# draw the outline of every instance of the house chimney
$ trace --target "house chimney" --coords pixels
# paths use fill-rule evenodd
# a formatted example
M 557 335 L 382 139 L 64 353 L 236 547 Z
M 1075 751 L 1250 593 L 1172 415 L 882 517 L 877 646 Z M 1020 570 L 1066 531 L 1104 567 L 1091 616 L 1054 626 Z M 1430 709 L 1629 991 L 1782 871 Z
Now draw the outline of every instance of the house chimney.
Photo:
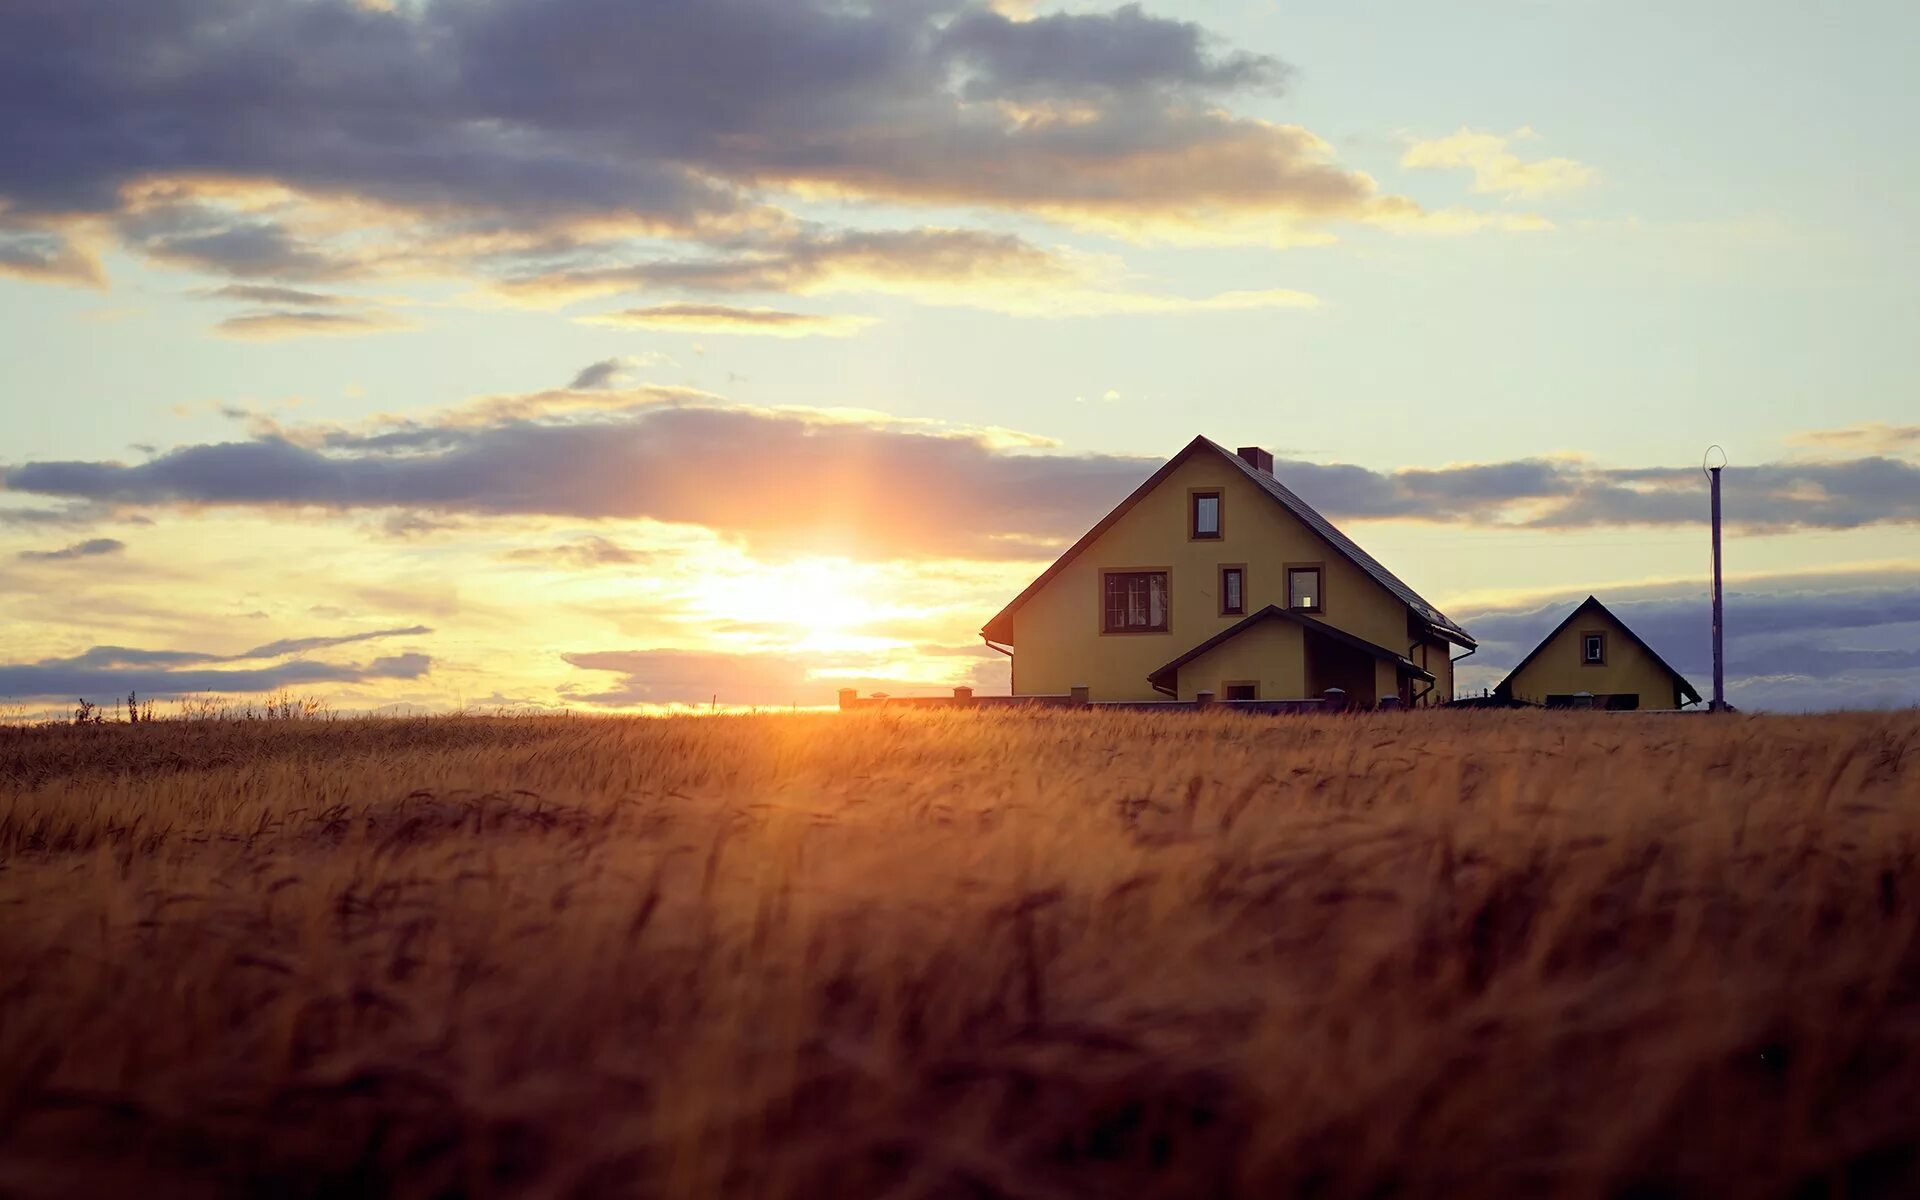
M 1242 447 L 1237 450 L 1237 456 L 1257 471 L 1268 474 L 1272 474 L 1273 464 L 1273 458 L 1270 453 L 1258 447 Z

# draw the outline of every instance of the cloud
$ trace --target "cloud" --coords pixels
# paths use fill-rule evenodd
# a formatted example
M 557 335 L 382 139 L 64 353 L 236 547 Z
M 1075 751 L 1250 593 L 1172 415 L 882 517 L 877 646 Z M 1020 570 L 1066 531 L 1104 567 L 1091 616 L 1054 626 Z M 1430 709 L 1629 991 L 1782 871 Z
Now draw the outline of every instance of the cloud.
M 110 538 L 94 538 L 52 551 L 22 551 L 17 555 L 20 559 L 30 561 L 61 561 L 120 554 L 126 547 L 124 542 Z
M 233 277 L 293 280 L 327 280 L 348 278 L 365 272 L 352 258 L 329 249 L 323 242 L 302 236 L 276 220 L 243 218 L 209 203 L 164 201 L 151 204 L 138 203 L 115 218 L 114 227 L 124 246 L 165 265 Z
M 567 386 L 567 391 L 597 391 L 615 388 L 625 384 L 633 369 L 675 363 L 670 356 L 658 351 L 633 355 L 617 356 L 595 362 L 581 369 Z
M 633 565 L 648 561 L 653 557 L 649 553 L 624 547 L 603 536 L 590 535 L 558 546 L 524 548 L 511 551 L 505 556 L 514 561 L 544 562 L 576 569 L 587 569 L 615 565 Z
M 273 340 L 316 335 L 354 335 L 394 331 L 410 328 L 409 323 L 389 314 L 374 312 L 355 313 L 309 310 L 251 312 L 227 318 L 215 326 L 216 332 L 225 337 L 247 340 Z
M 670 291 L 693 295 L 877 293 L 908 296 L 926 303 L 973 307 L 1019 315 L 1062 317 L 1316 307 L 1316 297 L 1287 289 L 1241 290 L 1197 298 L 1135 290 L 1112 259 L 1043 248 L 1015 235 L 942 228 L 908 230 L 804 233 L 761 241 L 750 250 L 726 255 L 563 270 L 524 276 L 502 285 L 507 295 L 533 302 L 559 302 L 614 293 Z M 712 306 L 675 306 L 657 309 L 664 317 L 681 310 L 705 314 Z M 868 318 L 830 318 L 851 323 Z
M 395 510 L 418 514 L 519 514 L 594 519 L 645 519 L 700 526 L 768 548 L 818 550 L 869 556 L 1043 558 L 1086 528 L 1154 469 L 1155 459 L 1039 452 L 1033 441 L 987 431 L 957 432 L 861 414 L 739 408 L 702 393 L 644 390 L 638 393 L 570 392 L 492 398 L 429 420 L 394 420 L 365 428 L 260 426 L 251 440 L 183 446 L 142 462 L 40 462 L 7 467 L 0 481 L 8 491 L 64 498 L 104 509 L 131 503 Z M 1611 468 L 1578 461 L 1544 459 L 1380 471 L 1356 465 L 1281 461 L 1275 474 L 1334 519 L 1392 519 L 1501 528 L 1698 525 L 1705 520 L 1705 486 L 1697 468 Z M 1726 469 L 1726 516 L 1731 528 L 1759 532 L 1920 524 L 1920 465 L 1881 458 L 1771 463 Z
M 1286 67 L 1269 56 L 1240 52 L 1221 53 L 1195 24 L 1150 17 L 1134 4 L 1106 15 L 1056 13 L 1020 21 L 1000 12 L 975 10 L 962 14 L 940 30 L 940 55 L 964 72 L 963 94 L 980 98 L 1033 96 L 1046 99 L 1157 87 L 1217 90 L 1276 87 L 1285 79 Z
M 68 284 L 100 288 L 106 287 L 106 277 L 96 256 L 57 234 L 40 231 L 10 232 L 0 225 L 0 276 L 10 276 L 31 281 Z
M 1427 214 L 1335 160 L 1331 148 L 1307 129 L 1236 114 L 1235 98 L 1277 91 L 1288 71 L 1278 60 L 1226 46 L 1195 23 L 1147 14 L 1138 6 L 1020 18 L 963 0 L 853 5 L 834 0 L 482 0 L 476 3 L 380 4 L 346 0 L 260 5 L 241 0 L 106 0 L 90 5 L 0 5 L 0 204 L 14 229 L 0 245 L 0 269 L 52 279 L 98 282 L 98 266 L 65 232 L 77 230 L 163 264 L 246 280 L 301 282 L 411 273 L 518 277 L 534 267 L 605 259 L 645 240 L 674 239 L 728 250 L 796 225 L 778 205 L 818 196 L 937 208 L 993 209 L 1129 238 L 1282 244 L 1326 239 L 1340 222 L 1418 227 Z
M 1877 422 L 1848 427 L 1810 431 L 1790 436 L 1788 443 L 1810 446 L 1829 451 L 1877 454 L 1905 454 L 1920 449 L 1920 425 L 1896 426 Z
M 120 696 L 133 691 L 145 698 L 163 699 L 196 694 L 267 694 L 297 688 L 387 680 L 416 680 L 428 674 L 432 659 L 423 653 L 378 658 L 365 665 L 338 665 L 298 660 L 261 668 L 168 670 L 144 668 L 94 670 L 54 665 L 0 665 L 0 696 L 21 699 Z
M 736 252 L 695 258 L 659 259 L 629 264 L 570 269 L 525 275 L 502 284 L 508 294 L 531 300 L 564 300 L 623 292 L 669 290 L 703 294 L 777 293 L 808 294 L 851 291 L 909 291 L 919 294 L 997 286 L 1063 285 L 1077 282 L 1081 270 L 1066 259 L 1015 235 L 954 228 L 924 228 L 907 230 L 803 231 L 758 240 Z
M 431 628 L 419 625 L 344 635 L 281 639 L 234 654 L 175 650 L 156 650 L 98 645 L 78 655 L 16 664 L 0 664 L 0 698 L 56 698 L 122 696 L 131 690 L 153 699 L 204 693 L 259 694 L 312 686 L 423 678 L 431 668 L 432 658 L 419 651 L 379 657 L 366 664 L 332 664 L 299 657 L 317 651 L 382 639 L 431 634 Z M 236 668 L 225 665 L 258 661 L 269 665 Z
M 1706 519 L 1705 483 L 1698 468 L 1608 468 L 1570 460 L 1537 459 L 1384 472 L 1352 465 L 1280 462 L 1275 473 L 1310 502 L 1333 515 L 1538 528 L 1695 524 Z M 1731 526 L 1756 533 L 1920 523 L 1920 466 L 1880 457 L 1835 461 L 1766 463 L 1725 470 L 1726 519 Z
M 1920 704 L 1920 652 L 1913 649 L 1920 632 L 1920 568 L 1887 568 L 1863 571 L 1761 576 L 1731 582 L 1725 599 L 1728 690 L 1735 703 L 1745 707 L 1797 710 Z M 1599 598 L 1705 694 L 1711 679 L 1710 602 L 1699 584 L 1621 586 Z M 1482 644 L 1472 663 L 1478 686 L 1492 686 L 1585 596 L 1571 592 L 1518 607 L 1463 609 L 1455 614 Z
M 1594 182 L 1598 173 L 1590 166 L 1565 157 L 1525 160 L 1512 149 L 1513 143 L 1538 137 L 1531 128 L 1525 127 L 1509 135 L 1473 130 L 1464 126 L 1449 136 L 1413 142 L 1402 156 L 1401 165 L 1416 169 L 1469 169 L 1474 173 L 1473 192 L 1529 199 L 1578 189 Z
M 617 357 L 598 361 L 582 368 L 567 386 L 572 390 L 594 390 L 606 388 L 615 383 L 624 372 L 626 367 L 625 360 Z
M 116 646 L 95 646 L 77 656 L 43 660 L 33 665 L 41 668 L 99 670 L 122 667 L 178 666 L 229 663 L 280 658 L 369 641 L 430 634 L 434 631 L 427 626 L 415 625 L 352 634 L 283 639 L 233 654 L 222 654 L 197 651 L 150 650 Z
M 313 309 L 350 303 L 346 298 L 332 294 L 301 290 L 282 286 L 250 284 L 231 284 L 194 293 L 200 298 L 238 301 L 256 304 Z
M 877 555 L 1035 557 L 1086 526 L 1152 469 L 1152 460 L 1105 456 L 1028 455 L 1003 452 L 991 435 L 906 432 L 812 414 L 651 404 L 628 410 L 534 421 L 508 417 L 495 423 L 422 425 L 365 433 L 335 431 L 308 446 L 271 434 L 250 441 L 186 446 L 138 464 L 102 462 L 34 463 L 6 470 L 8 490 L 125 503 L 141 500 L 189 505 L 299 506 L 647 519 L 699 525 L 769 546 L 828 549 Z
M 612 326 L 655 329 L 687 333 L 760 335 L 787 338 L 811 336 L 849 336 L 874 323 L 874 318 L 861 316 L 804 314 L 765 308 L 751 308 L 712 304 L 677 303 L 643 308 L 634 308 L 580 318 L 583 322 Z

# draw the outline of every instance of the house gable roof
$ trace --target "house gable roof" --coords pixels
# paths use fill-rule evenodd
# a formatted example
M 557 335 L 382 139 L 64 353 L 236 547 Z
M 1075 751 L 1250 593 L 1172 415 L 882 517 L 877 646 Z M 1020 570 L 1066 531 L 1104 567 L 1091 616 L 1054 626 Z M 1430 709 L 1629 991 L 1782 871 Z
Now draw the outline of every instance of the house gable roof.
M 1471 649 L 1477 645 L 1473 638 L 1367 553 L 1317 511 L 1270 474 L 1257 470 L 1236 454 L 1202 436 L 1197 436 L 1150 476 L 1075 543 L 983 627 L 981 634 L 991 640 L 1005 641 L 1011 615 L 1036 594 L 1135 505 L 1164 481 L 1179 465 L 1198 452 L 1213 452 L 1234 466 L 1271 499 L 1282 506 L 1311 531 L 1402 602 L 1443 637 Z
M 1579 604 L 1522 659 L 1494 689 L 1494 695 L 1510 697 L 1513 680 L 1543 652 L 1548 645 L 1584 614 L 1597 613 L 1626 636 L 1674 680 L 1678 692 L 1692 703 L 1700 703 L 1701 697 L 1687 679 L 1673 668 L 1649 645 L 1592 594 Z
M 1436 677 L 1398 653 L 1299 613 L 1274 605 L 1268 605 L 1194 647 L 1150 673 L 1147 681 L 1158 690 L 1166 691 L 1176 682 L 1179 669 L 1217 647 L 1267 620 L 1282 619 L 1301 625 L 1308 631 L 1382 660 L 1391 662 L 1403 673 L 1434 683 Z

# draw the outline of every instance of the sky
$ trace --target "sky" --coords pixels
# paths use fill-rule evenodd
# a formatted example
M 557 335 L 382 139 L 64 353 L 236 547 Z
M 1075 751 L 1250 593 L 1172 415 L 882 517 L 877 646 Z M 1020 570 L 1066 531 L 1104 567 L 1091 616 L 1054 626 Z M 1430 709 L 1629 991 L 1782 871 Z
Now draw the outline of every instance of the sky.
M 343 711 L 826 704 L 842 686 L 900 694 L 1006 690 L 1006 664 L 977 630 L 1061 550 L 1193 435 L 1272 450 L 1278 475 L 1482 642 L 1458 672 L 1463 694 L 1491 686 L 1580 599 L 1595 593 L 1704 690 L 1709 678 L 1705 448 L 1726 448 L 1728 695 L 1742 708 L 1799 709 L 1920 704 L 1920 349 L 1917 110 L 1904 56 L 1920 32 L 1911 4 L 1530 1 L 1138 4 L 813 0 L 13 0 L 0 19 L 0 709 L 31 714 L 89 699 L 316 695 Z

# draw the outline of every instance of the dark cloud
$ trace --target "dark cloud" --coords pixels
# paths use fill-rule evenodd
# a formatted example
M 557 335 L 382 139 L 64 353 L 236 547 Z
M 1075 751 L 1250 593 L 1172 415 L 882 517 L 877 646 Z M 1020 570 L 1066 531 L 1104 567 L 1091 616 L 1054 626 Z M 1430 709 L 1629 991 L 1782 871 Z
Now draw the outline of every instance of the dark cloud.
M 230 221 L 211 210 L 196 208 L 186 221 L 157 220 L 154 213 L 122 220 L 119 232 L 128 247 L 168 265 L 228 276 L 301 280 L 341 279 L 359 273 L 357 266 L 269 221 Z
M 1223 103 L 1236 90 L 1274 88 L 1284 69 L 1272 59 L 1216 47 L 1198 26 L 1128 8 L 1015 22 L 962 0 L 857 5 L 834 0 L 476 0 L 383 6 L 348 0 L 104 0 L 82 5 L 28 0 L 0 6 L 0 204 L 22 221 L 108 217 L 127 247 L 172 264 L 249 279 L 322 280 L 393 268 L 397 258 L 481 268 L 502 254 L 565 255 L 607 238 L 606 232 L 725 238 L 769 226 L 766 199 L 793 189 L 918 204 L 988 206 L 1144 231 L 1158 221 L 1218 234 L 1222 215 L 1242 219 L 1263 240 L 1291 222 L 1400 219 L 1418 212 L 1408 201 L 1377 196 L 1370 178 L 1330 163 L 1320 140 L 1296 127 L 1234 116 Z M 87 279 L 65 242 L 15 243 L 0 249 L 0 268 Z M 385 233 L 397 252 L 380 256 L 297 212 L 305 202 Z
M 1707 510 L 1706 484 L 1698 468 L 1618 469 L 1556 460 L 1524 460 L 1515 462 L 1382 472 L 1355 466 L 1286 461 L 1276 464 L 1276 474 L 1305 499 L 1332 515 L 1514 525 L 1536 528 L 1686 524 L 1704 521 Z M 1729 524 L 1754 532 L 1920 522 L 1920 466 L 1881 456 L 1853 460 L 1773 463 L 1727 468 L 1723 476 Z
M 590 364 L 579 371 L 568 385 L 569 390 L 596 390 L 612 386 L 627 367 L 624 359 L 616 357 L 603 360 Z
M 999 452 L 980 438 L 903 432 L 747 410 L 647 406 L 568 422 L 504 421 L 496 424 L 427 426 L 369 435 L 335 434 L 319 449 L 276 438 L 185 447 L 135 465 L 104 462 L 35 463 L 7 470 L 7 489 L 117 503 L 284 505 L 650 519 L 701 525 L 775 547 L 804 547 L 873 555 L 1037 557 L 1090 524 L 1152 469 L 1151 460 L 1106 456 L 1025 456 Z
M 17 555 L 20 559 L 30 561 L 62 561 L 119 554 L 127 548 L 124 542 L 110 538 L 94 538 L 51 551 L 22 551 Z
M 0 665 L 0 695 L 11 698 L 108 697 L 137 692 L 144 698 L 163 699 L 196 694 L 262 694 L 323 685 L 360 683 L 378 680 L 413 680 L 427 675 L 432 661 L 426 654 L 411 653 L 376 659 L 365 665 L 336 665 L 299 660 L 254 669 L 164 669 L 133 667 L 97 670 L 61 665 Z
M 144 696 L 163 698 L 200 693 L 253 694 L 320 685 L 421 678 L 431 667 L 430 656 L 416 652 L 380 657 L 365 665 L 321 663 L 295 657 L 326 649 L 383 639 L 431 634 L 431 628 L 420 625 L 350 634 L 281 639 L 233 655 L 187 650 L 156 650 L 116 646 L 96 646 L 78 655 L 20 664 L 0 664 L 0 696 L 12 698 L 85 697 L 120 696 L 134 690 Z M 270 664 L 236 669 L 223 665 L 251 661 Z
M 433 632 L 428 626 L 415 626 L 377 630 L 348 635 L 314 636 L 275 641 L 239 653 L 223 654 L 195 651 L 152 650 L 115 646 L 95 646 L 77 656 L 44 660 L 31 665 L 44 668 L 98 670 L 121 667 L 179 666 L 238 662 L 281 658 L 340 646 L 398 637 L 427 635 Z
M 594 518 L 642 518 L 704 526 L 772 548 L 814 548 L 877 556 L 1045 557 L 1088 527 L 1153 469 L 1154 459 L 1006 452 L 985 439 L 655 398 L 611 397 L 628 404 L 546 408 L 494 397 L 485 416 L 455 412 L 436 421 L 394 423 L 364 431 L 263 429 L 250 441 L 185 446 L 136 464 L 102 461 L 28 463 L 4 469 L 0 482 L 9 491 L 67 498 L 94 508 L 156 503 L 405 510 L 408 515 L 515 514 Z M 1340 464 L 1280 463 L 1278 476 L 1333 519 L 1390 518 L 1502 528 L 1561 528 L 1702 523 L 1706 489 L 1696 470 L 1607 468 L 1567 462 L 1523 461 L 1391 472 Z M 1749 532 L 1920 523 L 1920 467 L 1874 458 L 1839 462 L 1765 464 L 1726 470 L 1727 517 L 1731 527 Z
M 1284 79 L 1285 67 L 1271 56 L 1216 51 L 1199 25 L 1147 16 L 1137 4 L 1104 14 L 1053 14 L 1018 22 L 998 12 L 974 10 L 960 15 L 942 30 L 937 41 L 938 52 L 965 71 L 964 93 L 977 98 L 1083 95 L 1152 88 L 1207 89 L 1274 88 Z
M 962 229 L 926 228 L 920 229 L 796 234 L 738 252 L 701 258 L 666 259 L 608 267 L 575 268 L 521 276 L 505 285 L 508 291 L 524 295 L 564 299 L 584 295 L 643 290 L 666 290 L 719 294 L 806 292 L 881 286 L 929 285 L 946 287 L 1018 281 L 1037 283 L 1069 281 L 1072 273 L 1055 255 L 1015 235 Z

